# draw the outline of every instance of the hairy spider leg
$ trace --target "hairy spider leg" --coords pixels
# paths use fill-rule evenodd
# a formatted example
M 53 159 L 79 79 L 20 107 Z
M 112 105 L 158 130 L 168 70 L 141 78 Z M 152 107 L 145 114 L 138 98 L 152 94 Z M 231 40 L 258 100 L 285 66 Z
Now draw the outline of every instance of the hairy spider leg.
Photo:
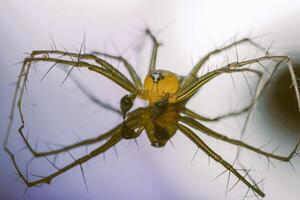
M 182 87 L 184 87 L 190 84 L 193 80 L 197 79 L 197 75 L 199 71 L 209 59 L 211 56 L 216 55 L 233 47 L 244 43 L 249 43 L 254 46 L 263 51 L 265 51 L 265 49 L 259 45 L 249 38 L 243 38 L 243 39 L 236 41 L 224 47 L 215 49 L 207 54 L 196 63 L 196 64 L 188 74 L 183 80 L 182 85 Z
M 130 75 L 135 85 L 138 89 L 142 89 L 142 84 L 140 78 L 137 74 L 133 67 L 132 66 L 125 58 L 120 55 L 121 56 L 111 55 L 113 54 L 104 53 L 96 51 L 93 51 L 92 54 L 103 56 L 108 58 L 115 59 L 122 63 L 123 63 Z
M 42 61 L 47 62 L 51 62 L 55 64 L 65 64 L 71 66 L 86 68 L 90 70 L 101 74 L 108 78 L 119 85 L 126 90 L 132 93 L 136 91 L 135 85 L 117 69 L 110 64 L 106 61 L 92 54 L 83 54 L 71 53 L 62 51 L 54 50 L 47 50 L 43 51 L 33 51 L 31 55 L 32 56 L 26 59 L 28 59 L 32 62 Z M 71 61 L 55 58 L 49 57 L 52 55 L 58 55 L 67 56 L 71 58 Z M 86 61 L 90 61 L 88 60 L 96 62 L 97 65 L 91 64 Z M 44 57 L 34 57 L 38 55 L 42 56 Z M 77 57 L 77 60 L 72 59 Z

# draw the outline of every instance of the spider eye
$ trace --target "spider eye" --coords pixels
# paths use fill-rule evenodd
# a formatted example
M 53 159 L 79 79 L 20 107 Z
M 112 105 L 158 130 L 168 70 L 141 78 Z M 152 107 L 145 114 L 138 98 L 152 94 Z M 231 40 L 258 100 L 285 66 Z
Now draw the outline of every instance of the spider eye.
M 132 139 L 137 137 L 138 135 L 133 129 L 126 125 L 126 123 L 123 123 L 123 125 L 121 129 L 121 137 L 124 139 Z
M 133 97 L 129 95 L 126 95 L 122 97 L 120 101 L 120 106 L 123 116 L 124 119 L 125 117 L 127 112 L 132 108 L 133 104 Z
M 154 83 L 155 82 L 156 83 L 165 78 L 165 77 L 162 71 L 158 70 L 156 70 L 152 72 L 151 75 L 150 75 Z
M 157 101 L 154 105 L 153 112 L 153 117 L 154 119 L 160 116 L 165 113 L 168 107 L 169 103 L 168 99 L 166 98 L 162 100 L 158 102 Z

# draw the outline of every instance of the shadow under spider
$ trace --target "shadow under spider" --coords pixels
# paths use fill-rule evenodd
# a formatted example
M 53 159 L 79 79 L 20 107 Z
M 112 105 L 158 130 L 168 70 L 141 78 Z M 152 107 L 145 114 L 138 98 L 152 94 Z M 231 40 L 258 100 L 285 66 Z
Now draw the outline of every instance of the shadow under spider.
M 295 146 L 289 155 L 285 156 L 277 155 L 252 146 L 240 140 L 230 138 L 205 126 L 201 121 L 215 121 L 247 112 L 249 117 L 254 107 L 256 102 L 263 92 L 266 83 L 262 82 L 263 75 L 261 71 L 249 68 L 251 64 L 258 64 L 265 68 L 262 63 L 271 60 L 277 63 L 275 70 L 283 61 L 287 64 L 291 77 L 299 108 L 300 108 L 299 93 L 296 78 L 289 57 L 269 55 L 268 50 L 266 55 L 258 58 L 231 63 L 198 77 L 198 72 L 212 56 L 244 43 L 250 43 L 261 50 L 265 50 L 248 38 L 241 39 L 221 48 L 214 50 L 199 60 L 189 73 L 181 79 L 174 73 L 169 71 L 156 69 L 156 58 L 160 44 L 148 28 L 146 32 L 153 45 L 148 73 L 143 84 L 131 64 L 124 57 L 98 52 L 90 54 L 82 53 L 83 43 L 78 54 L 57 50 L 47 50 L 33 51 L 30 56 L 24 59 L 14 95 L 10 118 L 4 143 L 4 149 L 10 157 L 15 168 L 21 179 L 28 187 L 37 186 L 45 183 L 49 185 L 54 178 L 77 166 L 82 168 L 82 164 L 108 150 L 122 140 L 129 140 L 137 138 L 145 131 L 152 146 L 159 148 L 164 146 L 177 132 L 182 133 L 211 158 L 224 167 L 228 172 L 233 174 L 248 187 L 247 194 L 251 190 L 255 196 L 265 197 L 264 192 L 259 188 L 257 183 L 248 175 L 249 171 L 244 170 L 245 174 L 241 174 L 239 170 L 225 160 L 205 143 L 190 127 L 195 129 L 202 133 L 239 147 L 244 148 L 264 156 L 268 159 L 275 159 L 289 163 L 297 151 L 300 142 L 299 138 Z M 31 65 L 38 62 L 51 63 L 53 64 L 46 74 L 59 64 L 70 67 L 65 79 L 69 76 L 74 68 L 84 68 L 97 73 L 106 77 L 130 93 L 120 99 L 120 112 L 98 100 L 85 88 L 75 81 L 81 91 L 95 103 L 102 107 L 120 113 L 123 117 L 123 121 L 108 132 L 93 138 L 53 150 L 41 152 L 35 150 L 28 141 L 22 132 L 25 125 L 25 119 L 22 110 L 22 99 Z M 231 74 L 233 73 L 249 73 L 258 76 L 259 80 L 251 103 L 238 111 L 213 118 L 209 118 L 196 113 L 185 106 L 191 97 L 195 95 L 200 88 L 211 80 L 223 74 Z M 51 163 L 57 170 L 53 173 L 32 181 L 27 178 L 20 170 L 14 155 L 7 147 L 16 105 L 18 107 L 21 123 L 19 132 L 27 147 L 34 157 L 45 157 L 66 152 L 75 148 L 107 141 L 87 154 L 60 168 Z M 130 75 L 131 81 L 117 69 L 105 60 L 96 55 L 117 60 L 123 63 Z M 149 106 L 131 111 L 135 98 L 140 98 L 149 102 Z

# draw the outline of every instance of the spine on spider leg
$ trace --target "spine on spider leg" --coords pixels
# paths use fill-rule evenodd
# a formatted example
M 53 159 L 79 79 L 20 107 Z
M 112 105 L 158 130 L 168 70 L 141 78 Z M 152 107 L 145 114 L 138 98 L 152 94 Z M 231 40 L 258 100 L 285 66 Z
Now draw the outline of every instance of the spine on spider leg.
M 294 87 L 295 92 L 298 106 L 298 110 L 300 114 L 300 96 L 298 87 L 297 80 L 295 73 L 293 69 L 292 64 L 290 59 L 289 58 L 287 62 L 289 70 L 289 71 L 291 75 L 292 83 Z

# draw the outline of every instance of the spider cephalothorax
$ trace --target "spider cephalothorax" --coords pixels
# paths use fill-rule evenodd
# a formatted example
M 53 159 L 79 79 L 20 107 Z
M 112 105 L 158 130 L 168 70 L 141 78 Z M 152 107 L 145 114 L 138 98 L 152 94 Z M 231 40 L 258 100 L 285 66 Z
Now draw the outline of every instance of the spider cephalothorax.
M 148 101 L 150 106 L 151 105 L 152 105 L 156 102 L 158 102 L 165 98 L 167 98 L 170 104 L 171 103 L 175 103 L 176 99 L 174 98 L 174 94 L 179 90 L 180 84 L 178 77 L 175 73 L 165 70 L 154 70 L 149 72 L 144 81 L 144 83 L 142 91 L 140 95 L 140 99 L 141 98 Z
M 299 139 L 290 154 L 286 156 L 277 155 L 249 145 L 241 140 L 230 138 L 211 129 L 204 125 L 201 121 L 216 121 L 226 117 L 239 115 L 248 111 L 249 115 L 267 83 L 261 81 L 263 76 L 261 71 L 247 66 L 257 63 L 261 65 L 266 61 L 276 61 L 275 71 L 282 62 L 286 62 L 290 72 L 300 111 L 300 100 L 297 82 L 289 57 L 285 56 L 271 56 L 267 54 L 257 58 L 228 64 L 198 77 L 198 72 L 212 56 L 242 43 L 249 43 L 261 49 L 258 45 L 251 40 L 246 38 L 232 43 L 222 48 L 214 50 L 199 60 L 190 72 L 185 76 L 179 76 L 172 72 L 164 70 L 156 70 L 156 63 L 157 51 L 160 44 L 147 28 L 146 32 L 151 39 L 153 46 L 148 73 L 143 84 L 133 67 L 123 57 L 97 52 L 89 54 L 72 53 L 66 51 L 50 50 L 33 51 L 29 57 L 25 59 L 18 78 L 13 100 L 11 115 L 4 143 L 5 150 L 9 155 L 20 178 L 28 187 L 37 186 L 45 183 L 49 184 L 52 179 L 76 166 L 80 166 L 92 158 L 105 152 L 123 139 L 135 139 L 145 131 L 153 147 L 163 147 L 176 132 L 181 132 L 210 157 L 220 164 L 247 186 L 254 194 L 262 197 L 265 195 L 254 181 L 247 176 L 248 171 L 244 171 L 244 176 L 231 164 L 226 161 L 205 143 L 190 127 L 202 133 L 223 141 L 249 150 L 266 157 L 286 162 L 290 161 L 296 152 L 300 142 Z M 45 151 L 38 151 L 33 148 L 23 133 L 25 125 L 25 118 L 22 112 L 22 98 L 32 63 L 39 63 L 37 62 L 54 63 L 47 73 L 58 64 L 71 68 L 66 79 L 74 67 L 84 68 L 106 77 L 130 93 L 120 99 L 120 111 L 98 100 L 89 92 L 79 87 L 93 102 L 123 116 L 123 121 L 107 132 L 97 137 L 85 140 L 53 150 Z M 238 111 L 214 118 L 208 118 L 200 115 L 186 107 L 186 103 L 201 87 L 222 74 L 231 73 L 242 73 L 244 72 L 251 73 L 259 77 L 253 100 L 250 104 Z M 23 175 L 17 164 L 14 154 L 9 149 L 7 145 L 11 129 L 15 106 L 18 105 L 21 122 L 19 132 L 26 146 L 35 158 L 59 154 L 83 146 L 105 142 L 87 154 L 62 167 L 57 167 L 57 171 L 45 176 L 38 176 L 37 180 L 31 181 Z M 117 69 L 102 58 L 96 57 L 99 55 L 121 61 L 129 73 L 131 81 Z M 130 111 L 136 98 L 148 101 L 148 106 Z

